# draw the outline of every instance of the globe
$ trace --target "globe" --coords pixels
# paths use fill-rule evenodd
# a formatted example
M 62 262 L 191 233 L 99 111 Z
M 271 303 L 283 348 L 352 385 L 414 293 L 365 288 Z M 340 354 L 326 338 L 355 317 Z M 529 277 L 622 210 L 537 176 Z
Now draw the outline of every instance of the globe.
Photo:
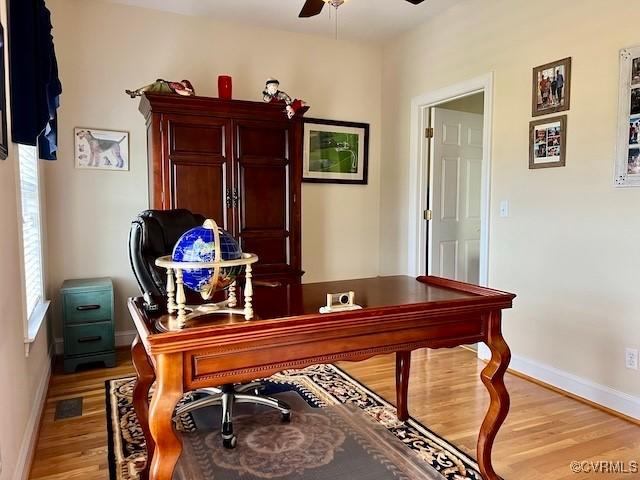
M 227 232 L 219 227 L 212 220 L 207 220 L 203 225 L 190 229 L 181 236 L 174 247 L 171 260 L 179 262 L 203 262 L 220 261 L 216 257 L 214 228 L 218 229 L 220 245 L 220 252 L 221 260 L 235 260 L 241 258 L 242 252 L 236 240 Z M 213 268 L 183 269 L 183 282 L 188 288 L 201 294 L 203 298 L 208 299 L 214 292 L 228 288 L 235 280 L 237 276 L 243 272 L 244 266 L 222 266 Z M 215 286 L 214 284 L 216 269 L 219 270 Z

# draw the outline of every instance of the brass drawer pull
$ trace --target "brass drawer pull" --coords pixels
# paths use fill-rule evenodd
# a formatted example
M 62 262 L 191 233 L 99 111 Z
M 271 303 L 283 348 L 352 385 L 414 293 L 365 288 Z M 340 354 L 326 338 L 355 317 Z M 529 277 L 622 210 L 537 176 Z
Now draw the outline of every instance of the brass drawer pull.
M 86 343 L 100 341 L 102 338 L 102 336 L 95 335 L 97 336 L 82 337 L 78 339 L 78 343 Z
M 96 310 L 101 308 L 101 306 L 97 304 L 93 304 L 91 305 L 85 305 L 77 306 L 75 310 L 82 311 Z

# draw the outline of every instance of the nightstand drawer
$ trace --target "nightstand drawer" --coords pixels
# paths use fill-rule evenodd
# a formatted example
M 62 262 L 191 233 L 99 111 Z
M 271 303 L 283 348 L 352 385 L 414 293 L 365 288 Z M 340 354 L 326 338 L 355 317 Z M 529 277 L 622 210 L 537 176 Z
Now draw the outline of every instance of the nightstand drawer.
M 64 344 L 65 350 L 65 356 L 74 355 L 79 355 L 109 351 L 114 349 L 114 341 L 113 328 L 111 322 L 106 322 L 102 323 L 93 323 L 81 325 L 69 325 L 65 330 L 65 340 Z
M 69 293 L 64 296 L 64 311 L 65 319 L 68 324 L 81 323 L 110 320 L 112 315 L 112 294 L 110 290 L 76 293 Z

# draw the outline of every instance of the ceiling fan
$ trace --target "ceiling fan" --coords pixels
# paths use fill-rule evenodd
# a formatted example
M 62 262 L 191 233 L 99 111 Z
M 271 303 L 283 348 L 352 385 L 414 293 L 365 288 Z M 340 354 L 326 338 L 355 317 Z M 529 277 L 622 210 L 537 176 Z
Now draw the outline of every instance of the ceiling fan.
M 346 1 L 344 0 L 306 0 L 306 1 L 299 15 L 300 18 L 305 18 L 315 16 L 320 14 L 325 4 L 329 4 L 337 9 L 340 6 Z M 421 3 L 425 0 L 405 0 L 410 3 L 416 5 Z

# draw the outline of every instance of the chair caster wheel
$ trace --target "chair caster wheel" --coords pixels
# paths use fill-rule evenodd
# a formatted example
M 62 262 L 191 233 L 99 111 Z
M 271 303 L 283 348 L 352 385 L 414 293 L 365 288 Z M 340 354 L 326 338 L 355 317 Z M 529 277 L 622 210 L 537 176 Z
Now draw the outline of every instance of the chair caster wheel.
M 234 449 L 237 445 L 237 436 L 233 435 L 235 436 L 233 436 L 229 438 L 223 438 L 223 447 L 227 449 Z
M 291 420 L 291 413 L 289 412 L 287 413 L 283 413 L 282 416 L 282 422 L 285 423 L 289 423 Z

